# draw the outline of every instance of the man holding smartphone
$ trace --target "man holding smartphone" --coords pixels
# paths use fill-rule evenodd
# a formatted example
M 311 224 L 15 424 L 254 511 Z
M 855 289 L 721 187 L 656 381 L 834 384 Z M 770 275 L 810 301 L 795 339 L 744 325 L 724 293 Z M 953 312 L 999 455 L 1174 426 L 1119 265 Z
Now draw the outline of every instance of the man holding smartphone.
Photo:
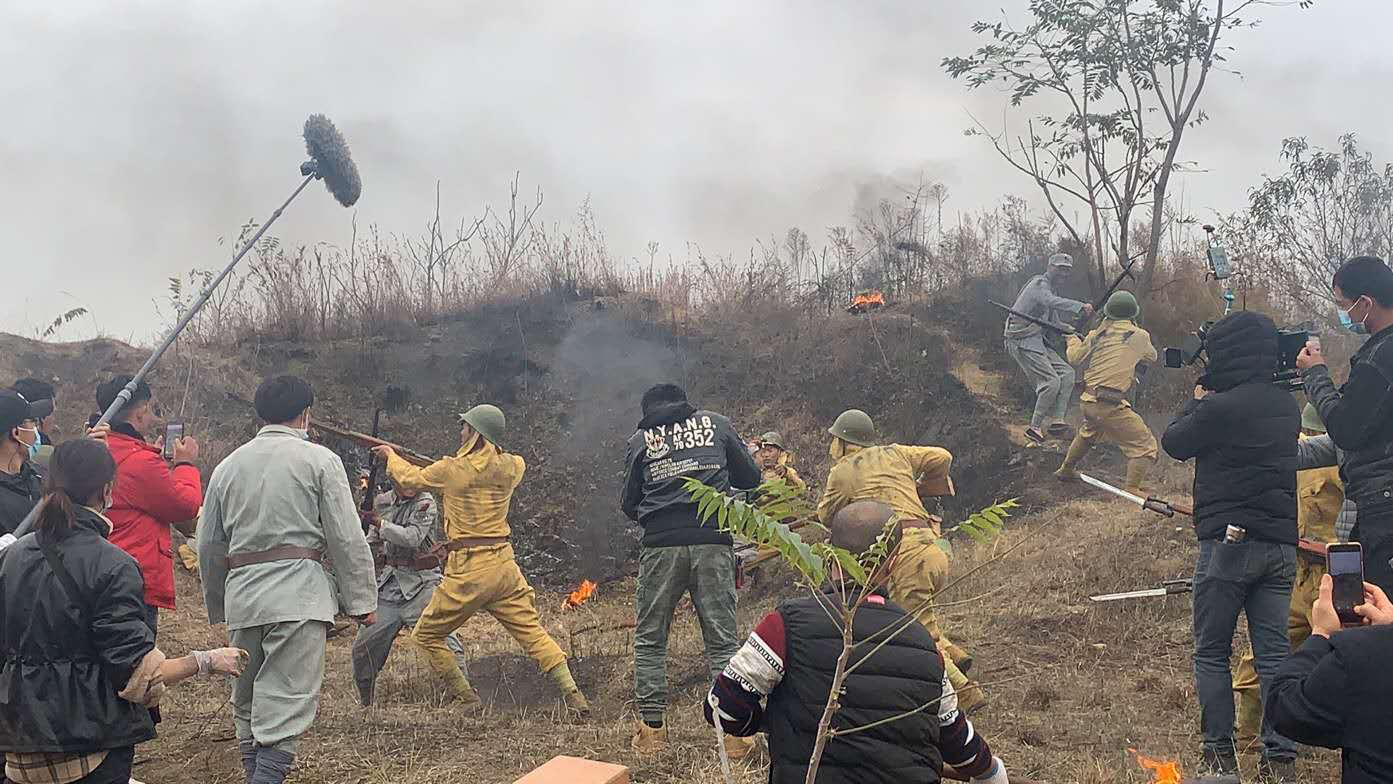
M 200 472 L 194 464 L 200 454 L 196 440 L 186 436 L 164 444 L 164 417 L 147 384 L 141 381 L 128 402 L 113 417 L 107 443 L 118 470 L 112 505 L 105 514 L 113 522 L 109 540 L 136 559 L 144 578 L 148 619 L 152 628 L 157 628 L 158 608 L 175 609 L 171 527 L 180 526 L 183 533 L 191 535 L 203 498 Z M 130 381 L 130 375 L 119 375 L 97 387 L 96 402 L 99 410 L 105 411 Z M 158 435 L 156 444 L 148 443 L 146 435 Z
M 1393 590 L 1393 464 L 1393 273 L 1381 259 L 1361 255 L 1344 263 L 1331 279 L 1339 322 L 1350 331 L 1371 336 L 1351 359 L 1351 369 L 1346 383 L 1336 388 L 1318 344 L 1308 345 L 1296 359 L 1307 397 L 1316 406 L 1335 445 L 1346 453 L 1340 467 L 1348 496 L 1359 510 L 1352 537 L 1363 545 L 1366 578 L 1386 591 Z
M 1318 598 L 1312 608 L 1313 629 L 1311 637 L 1282 665 L 1271 690 L 1268 711 L 1277 730 L 1300 743 L 1342 750 L 1342 783 L 1347 784 L 1383 784 L 1393 780 L 1393 743 L 1389 743 L 1389 723 L 1393 716 L 1393 680 L 1387 664 L 1393 660 L 1393 604 L 1378 586 L 1364 582 L 1364 602 L 1354 610 L 1363 628 L 1345 629 L 1334 602 L 1334 581 L 1327 575 L 1322 581 Z
M 1193 584 L 1194 669 L 1201 712 L 1204 764 L 1213 774 L 1237 773 L 1230 657 L 1239 613 L 1245 611 L 1259 678 L 1266 694 L 1288 650 L 1287 617 L 1297 562 L 1297 442 L 1301 424 L 1300 408 L 1290 394 L 1270 382 L 1279 355 L 1277 329 L 1270 317 L 1244 310 L 1224 317 L 1209 330 L 1206 341 L 1209 364 L 1192 401 L 1162 435 L 1162 448 L 1177 460 L 1195 459 L 1194 522 L 1200 549 Z M 1259 773 L 1279 779 L 1290 772 L 1296 752 L 1294 744 L 1276 733 L 1265 716 Z

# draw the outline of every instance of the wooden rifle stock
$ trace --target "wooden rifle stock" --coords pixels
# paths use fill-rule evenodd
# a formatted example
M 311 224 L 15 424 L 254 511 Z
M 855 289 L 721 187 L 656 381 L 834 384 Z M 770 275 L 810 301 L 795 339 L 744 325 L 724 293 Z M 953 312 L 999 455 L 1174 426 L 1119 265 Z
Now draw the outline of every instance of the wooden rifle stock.
M 355 443 L 365 447 L 389 446 L 401 457 L 408 462 L 419 467 L 424 467 L 432 464 L 435 460 L 423 454 L 414 451 L 397 444 L 356 431 L 331 425 L 311 419 L 310 427 L 329 434 Z

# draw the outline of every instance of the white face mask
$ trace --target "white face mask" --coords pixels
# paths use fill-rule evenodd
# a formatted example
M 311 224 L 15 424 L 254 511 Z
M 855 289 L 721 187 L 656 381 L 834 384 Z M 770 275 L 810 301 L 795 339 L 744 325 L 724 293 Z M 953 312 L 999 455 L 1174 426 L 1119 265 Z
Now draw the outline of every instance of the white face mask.
M 27 459 L 32 460 L 37 456 L 40 446 L 39 430 L 36 428 L 31 428 L 17 427 L 16 430 L 33 434 L 33 441 L 27 443 L 21 440 L 18 442 L 27 447 Z

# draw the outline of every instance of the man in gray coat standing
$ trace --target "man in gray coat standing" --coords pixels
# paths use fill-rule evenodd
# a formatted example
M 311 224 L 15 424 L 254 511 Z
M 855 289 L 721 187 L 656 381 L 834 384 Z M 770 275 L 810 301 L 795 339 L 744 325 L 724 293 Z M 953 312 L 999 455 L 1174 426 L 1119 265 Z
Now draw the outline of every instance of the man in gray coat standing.
M 1007 317 L 1004 333 L 1005 350 L 1017 363 L 1034 386 L 1037 396 L 1030 424 L 1025 433 L 1026 439 L 1035 444 L 1043 444 L 1047 435 L 1058 437 L 1067 436 L 1068 428 L 1064 421 L 1075 382 L 1075 370 L 1057 351 L 1046 344 L 1042 327 L 1012 315 Z M 1031 278 L 1021 290 L 1013 306 L 1014 310 L 1045 321 L 1067 327 L 1067 322 L 1092 311 L 1092 305 L 1055 295 L 1054 288 L 1072 275 L 1073 261 L 1069 254 L 1057 253 L 1050 257 L 1045 273 Z
M 250 652 L 250 664 L 234 683 L 231 700 L 243 764 L 249 784 L 282 784 L 293 765 L 297 740 L 313 723 L 323 678 L 326 634 L 339 610 L 368 626 L 375 622 L 377 595 L 373 558 L 362 531 L 343 463 L 331 450 L 306 440 L 313 393 L 306 381 L 289 375 L 267 378 L 258 388 L 254 401 L 258 416 L 267 423 L 251 441 L 235 450 L 213 472 L 207 489 L 197 540 L 209 623 L 226 623 L 232 644 Z M 321 564 L 326 557 L 335 564 L 332 574 Z

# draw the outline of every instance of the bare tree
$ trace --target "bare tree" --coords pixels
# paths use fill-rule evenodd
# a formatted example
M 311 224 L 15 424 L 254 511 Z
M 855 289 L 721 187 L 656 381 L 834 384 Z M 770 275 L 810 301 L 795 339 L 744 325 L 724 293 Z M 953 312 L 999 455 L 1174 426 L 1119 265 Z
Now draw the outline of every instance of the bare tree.
M 1143 292 L 1150 288 L 1158 258 L 1166 196 L 1172 174 L 1180 168 L 1179 149 L 1185 130 L 1207 119 L 1198 104 L 1212 70 L 1223 65 L 1228 49 L 1219 45 L 1225 31 L 1257 24 L 1241 15 L 1257 6 L 1287 4 L 1268 0 L 1110 0 L 1030 0 L 1031 23 L 1018 30 L 1005 21 L 976 21 L 973 31 L 991 40 L 968 56 L 944 58 L 942 65 L 951 76 L 965 79 L 971 89 L 1004 83 L 1016 108 L 1033 99 L 1062 109 L 1045 111 L 1027 120 L 1025 133 L 991 132 L 979 120 L 972 132 L 985 135 L 1005 161 L 1032 178 L 1077 248 L 1089 248 L 1094 259 L 1089 278 L 1096 291 L 1108 279 L 1105 260 L 1110 253 L 1122 265 L 1128 260 L 1132 220 L 1139 210 L 1149 209 L 1150 225 L 1141 282 Z M 1087 207 L 1087 223 L 1080 223 L 1063 208 L 1070 199 Z M 1312 0 L 1295 0 L 1303 8 Z
M 543 193 L 540 186 L 536 191 L 534 203 L 529 206 L 519 204 L 519 174 L 515 174 L 510 186 L 510 198 L 506 218 L 489 209 L 478 232 L 495 282 L 500 282 L 508 277 L 529 249 L 533 238 L 533 220 L 543 204 Z
M 1340 136 L 1337 150 L 1314 147 L 1303 137 L 1284 139 L 1280 156 L 1288 170 L 1276 177 L 1265 177 L 1263 183 L 1249 191 L 1249 208 L 1225 221 L 1225 228 L 1234 234 L 1249 272 L 1305 313 L 1328 312 L 1333 299 L 1330 282 L 1338 266 L 1346 259 L 1360 254 L 1387 255 L 1393 247 L 1393 164 L 1377 165 L 1369 152 L 1360 148 L 1354 133 Z

